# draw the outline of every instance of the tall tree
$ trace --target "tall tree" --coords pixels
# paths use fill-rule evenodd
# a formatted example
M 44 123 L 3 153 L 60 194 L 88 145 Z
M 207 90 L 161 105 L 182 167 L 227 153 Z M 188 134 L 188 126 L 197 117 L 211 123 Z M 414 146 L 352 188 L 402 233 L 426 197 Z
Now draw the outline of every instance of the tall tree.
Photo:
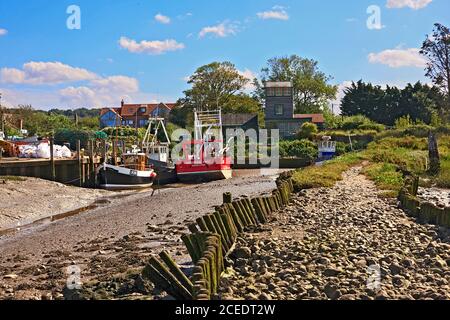
M 337 87 L 328 83 L 332 78 L 319 70 L 317 61 L 310 59 L 302 58 L 296 55 L 277 57 L 268 60 L 267 67 L 262 69 L 262 81 L 291 81 L 294 87 L 296 108 L 298 113 L 313 113 L 322 112 L 328 107 L 328 101 L 335 98 L 337 91 Z
M 396 120 L 401 117 L 408 116 L 415 121 L 421 121 L 427 123 L 431 123 L 432 117 L 439 109 L 439 104 L 443 100 L 438 88 L 425 85 L 419 82 L 413 85 L 409 83 L 402 91 L 396 87 L 387 86 L 385 90 L 380 86 L 375 86 L 369 83 L 365 83 L 361 80 L 353 84 L 344 91 L 345 95 L 341 103 L 342 114 L 348 116 L 359 115 L 363 115 L 376 122 L 388 125 L 394 125 Z
M 450 29 L 442 24 L 436 23 L 432 36 L 427 36 L 426 40 L 424 41 L 420 52 L 429 60 L 426 69 L 426 76 L 432 79 L 433 83 L 440 88 L 447 97 L 446 112 L 450 112 Z
M 209 110 L 221 107 L 228 103 L 232 96 L 243 91 L 249 80 L 240 74 L 239 72 L 231 62 L 213 62 L 213 63 L 199 67 L 189 79 L 188 84 L 192 85 L 192 88 L 184 92 L 185 96 L 178 102 L 186 107 L 192 107 L 205 109 Z

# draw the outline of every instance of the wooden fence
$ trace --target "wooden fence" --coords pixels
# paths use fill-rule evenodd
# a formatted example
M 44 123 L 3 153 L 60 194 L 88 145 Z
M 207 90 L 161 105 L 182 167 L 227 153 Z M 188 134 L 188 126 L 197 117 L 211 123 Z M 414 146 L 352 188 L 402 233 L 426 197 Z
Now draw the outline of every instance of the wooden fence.
M 157 257 L 151 257 L 143 272 L 143 276 L 153 282 L 156 287 L 165 291 L 176 299 L 185 300 L 210 300 L 212 296 L 216 294 L 219 286 L 221 276 L 225 269 L 224 258 L 232 252 L 238 235 L 244 232 L 249 228 L 268 222 L 272 214 L 282 209 L 290 203 L 292 194 L 294 190 L 292 181 L 290 177 L 281 177 L 277 182 L 277 188 L 269 195 L 250 198 L 244 198 L 233 201 L 231 193 L 224 193 L 223 205 L 216 207 L 214 213 L 198 218 L 195 223 L 188 225 L 191 234 L 183 235 L 182 240 L 188 251 L 194 265 L 192 276 L 188 278 L 165 251 Z

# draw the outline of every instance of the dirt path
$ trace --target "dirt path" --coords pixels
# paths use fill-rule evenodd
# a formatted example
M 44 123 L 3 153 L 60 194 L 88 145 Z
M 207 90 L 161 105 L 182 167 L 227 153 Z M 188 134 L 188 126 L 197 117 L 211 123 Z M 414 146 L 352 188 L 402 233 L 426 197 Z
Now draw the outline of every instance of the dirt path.
M 116 277 L 138 270 L 144 265 L 149 255 L 166 249 L 181 263 L 189 259 L 180 239 L 181 234 L 188 232 L 186 225 L 202 215 L 213 211 L 214 206 L 222 204 L 222 193 L 232 191 L 234 196 L 252 195 L 274 190 L 276 175 L 263 177 L 258 170 L 243 173 L 232 179 L 176 189 L 159 190 L 153 197 L 149 191 L 124 198 L 111 199 L 100 204 L 98 208 L 60 221 L 44 224 L 9 235 L 0 238 L 0 299 L 59 299 L 63 298 L 62 290 L 68 277 L 67 267 L 74 265 L 80 268 L 82 282 L 99 281 L 110 282 L 107 288 L 100 288 L 99 292 L 107 292 L 109 298 L 131 293 L 154 295 L 152 288 L 137 277 L 135 282 L 129 283 L 129 279 L 115 281 Z
M 309 190 L 295 197 L 293 204 L 277 216 L 275 220 L 262 229 L 239 240 L 234 270 L 222 283 L 221 295 L 223 299 L 406 299 L 450 299 L 450 241 L 449 230 L 416 223 L 397 207 L 396 201 L 380 198 L 373 183 L 360 174 L 360 168 L 354 168 L 346 173 L 343 180 L 333 188 Z

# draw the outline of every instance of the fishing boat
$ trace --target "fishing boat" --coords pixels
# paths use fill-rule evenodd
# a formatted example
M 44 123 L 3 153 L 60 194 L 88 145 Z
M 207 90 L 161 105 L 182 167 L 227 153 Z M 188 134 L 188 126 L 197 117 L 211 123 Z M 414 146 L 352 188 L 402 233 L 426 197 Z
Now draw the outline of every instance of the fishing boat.
M 188 183 L 194 183 L 212 181 L 232 178 L 232 159 L 225 155 L 229 147 L 224 147 L 223 138 L 221 110 L 216 111 L 200 111 L 194 110 L 194 140 L 184 140 L 182 146 L 183 156 L 176 164 L 176 172 L 180 181 Z
M 147 158 L 146 154 L 137 149 L 137 146 L 133 146 L 133 150 L 122 155 L 122 165 L 114 165 L 106 163 L 106 162 L 99 167 L 98 172 L 100 187 L 107 189 L 125 190 L 126 189 L 141 189 L 150 188 L 155 180 L 156 174 L 153 168 L 147 167 Z
M 157 185 L 165 185 L 177 182 L 178 180 L 174 164 L 170 161 L 170 144 L 171 142 L 164 123 L 165 118 L 151 117 L 142 143 L 143 150 L 147 157 L 148 164 L 153 167 L 157 175 L 157 176 L 154 182 Z M 163 131 L 165 141 L 159 140 L 159 133 Z

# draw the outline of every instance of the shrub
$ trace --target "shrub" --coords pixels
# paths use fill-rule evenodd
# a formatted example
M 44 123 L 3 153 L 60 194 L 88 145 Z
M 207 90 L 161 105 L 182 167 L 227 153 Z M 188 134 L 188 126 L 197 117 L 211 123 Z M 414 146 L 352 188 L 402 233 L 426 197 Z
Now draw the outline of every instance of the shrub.
M 339 129 L 346 130 L 355 130 L 360 128 L 361 126 L 366 125 L 375 124 L 370 119 L 366 117 L 361 115 L 356 115 L 358 116 L 353 116 L 344 118 L 341 124 Z
M 328 162 L 321 166 L 313 166 L 295 171 L 292 177 L 295 189 L 298 191 L 305 189 L 324 187 L 330 187 L 334 186 L 336 182 L 342 179 L 342 173 L 357 164 L 361 162 L 362 159 L 358 153 L 350 153 L 348 154 L 337 158 Z
M 363 124 L 358 127 L 359 130 L 366 131 L 372 131 L 381 132 L 387 128 L 384 125 L 375 123 L 366 123 L 368 124 Z
M 318 132 L 318 128 L 316 124 L 311 123 L 307 122 L 309 123 L 304 123 L 301 127 L 297 135 L 298 138 L 301 139 L 310 139 L 314 137 Z
M 372 180 L 373 180 L 379 189 L 389 191 L 384 194 L 394 197 L 398 196 L 398 194 L 404 183 L 402 174 L 395 165 L 388 163 L 377 163 L 369 166 L 364 169 L 364 173 Z
M 318 149 L 315 143 L 308 140 L 296 140 L 292 141 L 281 141 L 279 146 L 280 148 L 280 157 L 294 157 L 305 158 L 309 160 L 313 160 L 317 158 L 318 154 Z
M 87 147 L 87 142 L 96 138 L 94 131 L 87 130 L 65 129 L 61 129 L 56 131 L 54 137 L 55 144 L 61 144 L 69 143 L 71 148 L 72 149 L 76 148 L 77 142 L 80 139 L 82 149 Z
M 410 116 L 408 115 L 407 115 L 397 119 L 395 122 L 395 128 L 398 129 L 405 129 L 410 127 L 414 125 L 414 123 Z

